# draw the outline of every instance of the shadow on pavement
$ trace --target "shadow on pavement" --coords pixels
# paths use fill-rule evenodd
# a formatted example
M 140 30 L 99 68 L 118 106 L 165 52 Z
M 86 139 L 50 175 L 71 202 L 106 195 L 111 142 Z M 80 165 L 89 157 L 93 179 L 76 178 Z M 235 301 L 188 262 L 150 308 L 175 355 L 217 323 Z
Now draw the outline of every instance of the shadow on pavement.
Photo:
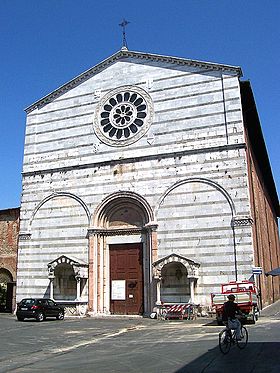
M 201 325 L 205 327 L 212 326 L 218 327 L 216 326 L 224 327 L 224 325 L 219 325 L 217 321 L 215 320 L 209 320 L 211 321 L 207 321 Z M 252 325 L 256 324 L 254 322 L 249 320 L 244 320 L 246 321 L 241 321 L 243 325 Z
M 216 320 L 217 319 L 212 319 L 214 320 L 209 320 L 211 321 L 207 320 L 204 324 L 203 322 L 202 326 L 216 326 L 217 328 L 218 324 Z
M 280 373 L 280 342 L 261 342 L 259 343 L 248 343 L 247 347 L 243 350 L 238 349 L 236 346 L 233 346 L 227 355 L 223 355 L 220 351 L 218 346 L 204 354 L 190 363 L 189 363 L 173 373 L 238 373 Z

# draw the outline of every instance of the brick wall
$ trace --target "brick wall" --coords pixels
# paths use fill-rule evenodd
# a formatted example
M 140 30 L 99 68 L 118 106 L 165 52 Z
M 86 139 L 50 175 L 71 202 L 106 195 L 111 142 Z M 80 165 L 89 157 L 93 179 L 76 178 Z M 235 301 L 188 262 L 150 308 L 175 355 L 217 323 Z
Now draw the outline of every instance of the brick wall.
M 17 254 L 18 243 L 19 225 L 19 208 L 0 210 L 0 270 L 3 269 L 7 270 L 11 273 L 13 282 L 16 278 Z
M 265 273 L 280 266 L 280 252 L 278 226 L 278 221 L 277 219 L 280 215 L 279 203 L 277 193 L 262 131 L 250 82 L 241 82 L 241 91 L 243 114 L 245 129 L 245 139 L 247 147 L 247 157 L 249 188 L 250 196 L 251 215 L 253 219 L 252 231 L 254 252 L 254 265 L 263 268 L 263 273 L 257 276 L 257 283 L 261 292 L 261 302 L 263 307 L 274 302 L 280 298 L 280 279 L 277 277 L 265 276 Z
M 255 266 L 263 267 L 263 274 L 258 277 L 258 283 L 261 293 L 262 305 L 263 307 L 274 302 L 280 298 L 280 281 L 279 277 L 265 276 L 265 273 L 273 269 L 280 267 L 280 253 L 277 216 L 269 195 L 265 186 L 265 180 L 260 170 L 249 141 L 248 142 L 249 147 L 248 151 L 250 175 L 250 182 L 252 217 L 254 221 L 253 228 L 254 249 L 255 256 L 254 254 Z

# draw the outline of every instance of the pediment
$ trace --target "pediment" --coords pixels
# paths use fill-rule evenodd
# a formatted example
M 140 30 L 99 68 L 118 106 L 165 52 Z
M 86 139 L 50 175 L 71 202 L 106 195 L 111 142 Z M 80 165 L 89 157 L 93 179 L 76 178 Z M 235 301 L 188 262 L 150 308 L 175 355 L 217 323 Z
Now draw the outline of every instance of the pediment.
M 82 260 L 79 259 L 71 256 L 61 255 L 56 259 L 48 263 L 47 268 L 48 266 L 48 278 L 52 280 L 55 276 L 55 269 L 58 265 L 63 264 L 68 264 L 72 266 L 76 277 L 81 278 L 88 278 L 88 264 Z
M 198 270 L 200 266 L 200 264 L 193 261 L 183 256 L 176 253 L 172 253 L 172 254 L 166 256 L 158 260 L 153 263 L 154 273 L 154 277 L 157 278 L 161 278 L 161 272 L 163 267 L 168 264 L 173 263 L 175 262 L 180 263 L 187 269 L 188 277 L 197 278 L 198 278 Z
M 211 71 L 220 71 L 230 73 L 238 76 L 242 76 L 241 68 L 233 66 L 214 63 L 181 58 L 154 54 L 131 51 L 122 48 L 121 50 L 84 72 L 36 102 L 25 109 L 28 114 L 35 109 L 40 108 L 49 103 L 63 94 L 84 82 L 107 68 L 118 61 L 126 60 L 132 63 L 137 63 L 146 64 L 160 62 L 171 68 L 175 66 L 190 66 Z
M 191 265 L 200 266 L 200 264 L 193 261 L 183 256 L 176 253 L 172 253 L 172 254 L 166 256 L 160 259 L 153 263 L 154 268 L 155 267 L 162 266 L 168 263 L 175 262 L 175 261 L 183 263 L 186 262 Z
M 48 263 L 48 267 L 50 267 L 55 268 L 57 265 L 62 264 L 68 264 L 76 266 L 84 266 L 88 264 L 82 260 L 79 259 L 71 256 L 62 255 L 60 256 L 54 260 Z

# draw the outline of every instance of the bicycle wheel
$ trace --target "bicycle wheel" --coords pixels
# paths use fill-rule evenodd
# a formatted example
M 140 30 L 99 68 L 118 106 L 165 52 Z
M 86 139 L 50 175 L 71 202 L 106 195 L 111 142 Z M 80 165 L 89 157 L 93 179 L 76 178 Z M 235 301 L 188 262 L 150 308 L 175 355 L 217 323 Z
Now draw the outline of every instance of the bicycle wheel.
M 247 330 L 243 325 L 241 328 L 241 332 L 240 334 L 241 340 L 237 340 L 237 344 L 238 348 L 243 349 L 246 347 L 248 340 L 248 334 Z
M 220 350 L 223 354 L 227 354 L 229 352 L 231 345 L 231 336 L 228 334 L 231 333 L 227 330 L 224 330 L 219 333 L 219 346 Z

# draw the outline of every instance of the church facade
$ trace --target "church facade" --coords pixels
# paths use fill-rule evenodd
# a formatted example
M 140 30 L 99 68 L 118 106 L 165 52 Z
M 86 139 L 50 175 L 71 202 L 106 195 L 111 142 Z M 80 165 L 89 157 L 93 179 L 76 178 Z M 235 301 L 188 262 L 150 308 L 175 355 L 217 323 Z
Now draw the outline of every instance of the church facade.
M 210 306 L 210 293 L 219 291 L 221 282 L 251 279 L 253 266 L 262 266 L 264 272 L 280 265 L 278 229 L 279 204 L 249 82 L 241 82 L 242 70 L 238 67 L 130 51 L 123 49 L 28 107 L 24 156 L 17 281 L 17 300 L 30 296 L 50 297 L 66 305 L 69 313 L 87 314 L 148 314 L 160 303 L 193 303 Z M 255 279 L 262 292 L 263 306 L 279 299 L 279 281 L 262 275 Z M 263 206 L 267 214 L 264 219 Z

